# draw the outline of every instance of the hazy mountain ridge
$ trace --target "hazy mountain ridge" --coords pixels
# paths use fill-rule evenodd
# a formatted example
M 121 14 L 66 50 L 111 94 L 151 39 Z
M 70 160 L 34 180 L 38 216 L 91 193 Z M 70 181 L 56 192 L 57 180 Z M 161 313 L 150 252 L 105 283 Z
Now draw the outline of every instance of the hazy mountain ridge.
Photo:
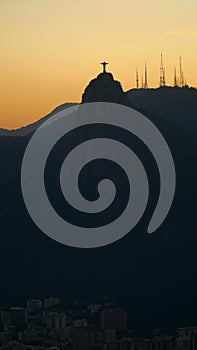
M 11 130 L 4 129 L 0 128 L 0 136 L 24 136 L 34 131 L 44 122 L 51 117 L 56 113 L 64 109 L 77 105 L 77 103 L 65 103 L 56 107 L 48 114 L 35 122 L 23 127 L 17 129 Z

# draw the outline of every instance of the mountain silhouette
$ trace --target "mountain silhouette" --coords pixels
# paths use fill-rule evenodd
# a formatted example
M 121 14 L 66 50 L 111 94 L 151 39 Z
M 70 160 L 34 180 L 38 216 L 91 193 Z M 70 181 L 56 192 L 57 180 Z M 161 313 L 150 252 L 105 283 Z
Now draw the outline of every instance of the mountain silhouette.
M 132 106 L 137 109 L 156 116 L 161 119 L 168 121 L 175 124 L 177 126 L 187 130 L 192 134 L 195 135 L 197 134 L 197 90 L 194 88 L 182 87 L 184 88 L 172 87 L 162 87 L 155 89 L 132 89 L 126 92 Z
M 33 132 L 44 122 L 51 117 L 56 113 L 67 108 L 68 108 L 78 104 L 76 103 L 66 103 L 62 104 L 57 107 L 48 114 L 39 120 L 33 123 L 23 127 L 13 130 L 9 130 L 0 128 L 0 136 L 23 136 L 27 135 L 32 132 Z
M 91 80 L 87 87 L 86 88 L 82 96 L 82 103 L 93 102 L 110 102 L 117 103 L 125 105 L 130 105 L 129 100 L 127 96 L 123 91 L 120 82 L 114 80 L 112 73 L 104 72 L 98 75 L 95 79 Z
M 103 126 L 88 131 L 81 127 L 74 136 L 57 144 L 54 152 L 47 161 L 46 192 L 60 215 L 68 214 L 58 192 L 56 169 L 64 155 L 66 147 L 71 148 L 88 136 L 92 138 L 102 136 L 120 139 L 138 155 L 146 169 L 150 188 L 150 196 L 148 205 L 143 217 L 133 230 L 120 240 L 108 246 L 96 249 L 76 249 L 62 245 L 50 239 L 35 226 L 26 210 L 22 197 L 20 173 L 24 152 L 32 134 L 41 123 L 58 111 L 68 107 L 65 103 L 38 122 L 17 131 L 10 132 L 10 136 L 0 136 L 0 162 L 1 166 L 0 189 L 1 196 L 0 207 L 1 218 L 0 249 L 0 270 L 1 282 L 0 299 L 3 303 L 10 302 L 18 303 L 28 297 L 41 297 L 55 294 L 68 300 L 75 298 L 90 298 L 94 300 L 99 295 L 107 295 L 119 305 L 125 306 L 129 313 L 129 327 L 142 330 L 190 325 L 196 323 L 197 271 L 196 246 L 197 242 L 196 204 L 197 194 L 196 173 L 197 167 L 196 163 L 197 145 L 195 138 L 190 134 L 190 114 L 187 115 L 188 131 L 183 126 L 186 120 L 174 112 L 172 119 L 163 112 L 163 104 L 159 107 L 160 98 L 173 100 L 172 95 L 167 97 L 165 90 L 134 90 L 126 92 L 136 109 L 145 111 L 144 113 L 159 129 L 169 145 L 175 164 L 177 176 L 177 183 L 175 197 L 172 207 L 164 223 L 154 234 L 147 235 L 147 226 L 155 207 L 159 189 L 159 174 L 154 159 L 143 143 L 134 136 L 114 128 L 110 129 Z M 104 161 L 98 163 L 93 180 L 91 166 L 84 170 L 83 178 L 78 178 L 82 191 L 87 179 L 93 181 L 86 191 L 88 196 L 94 183 L 105 171 L 117 184 L 117 191 L 122 191 L 124 200 L 127 192 L 127 181 L 123 173 L 113 164 Z M 98 98 L 94 93 L 99 90 L 106 79 L 106 99 L 115 98 L 114 102 L 122 100 L 126 104 L 127 100 L 123 98 L 124 94 L 119 84 L 114 81 L 109 72 L 105 77 L 101 76 L 92 81 L 85 90 L 82 102 L 93 102 L 95 98 L 102 99 L 102 90 Z M 114 208 L 109 215 L 123 211 L 124 204 L 117 198 Z M 70 219 L 75 220 L 75 214 L 70 210 Z M 173 94 L 174 89 L 168 89 L 168 95 Z M 194 94 L 189 88 L 184 94 Z M 152 103 L 148 102 L 149 93 Z
M 187 131 L 195 138 L 197 134 L 197 90 L 194 88 L 163 87 L 154 89 L 132 89 L 124 93 L 119 82 L 115 81 L 111 76 L 108 80 L 107 84 L 109 91 L 107 95 L 103 93 L 103 79 L 98 79 L 96 78 L 92 80 L 85 90 L 82 96 L 82 103 L 87 102 L 95 102 L 104 101 L 103 94 L 104 94 L 106 102 L 113 102 L 126 105 L 140 111 L 145 114 L 149 114 L 167 122 L 174 124 L 174 125 Z M 55 108 L 53 111 L 39 120 L 27 126 L 14 130 L 8 130 L 0 128 L 0 136 L 24 136 L 31 132 L 36 130 L 43 122 L 52 116 L 57 112 L 78 104 L 79 103 L 65 103 Z M 96 91 L 99 97 L 95 97 Z M 118 99 L 114 99 L 116 95 Z M 105 73 L 107 74 L 111 75 L 111 73 Z M 99 74 L 102 76 L 103 73 Z M 101 91 L 100 96 L 99 91 Z

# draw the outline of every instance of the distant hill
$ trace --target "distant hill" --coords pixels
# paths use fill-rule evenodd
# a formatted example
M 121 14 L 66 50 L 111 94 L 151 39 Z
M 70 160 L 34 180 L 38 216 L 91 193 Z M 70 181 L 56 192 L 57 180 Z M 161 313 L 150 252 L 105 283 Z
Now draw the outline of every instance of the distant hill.
M 64 109 L 68 108 L 72 106 L 77 105 L 77 103 L 65 103 L 57 107 L 51 112 L 47 115 L 43 117 L 37 121 L 33 123 L 15 130 L 9 130 L 0 128 L 0 136 L 24 136 L 34 131 L 45 121 L 56 113 Z
M 132 89 L 126 92 L 126 93 L 129 98 L 130 102 L 133 107 L 146 113 L 150 113 L 161 119 L 168 121 L 188 131 L 193 134 L 197 135 L 197 90 L 193 88 L 163 87 L 155 89 Z

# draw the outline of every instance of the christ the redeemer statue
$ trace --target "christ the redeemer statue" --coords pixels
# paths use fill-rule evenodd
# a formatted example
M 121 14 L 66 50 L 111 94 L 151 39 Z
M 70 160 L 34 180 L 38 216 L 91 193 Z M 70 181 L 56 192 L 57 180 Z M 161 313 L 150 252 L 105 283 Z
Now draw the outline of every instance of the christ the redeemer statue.
M 103 65 L 103 73 L 106 73 L 106 67 L 108 63 L 104 61 L 105 62 L 103 62 L 99 64 Z

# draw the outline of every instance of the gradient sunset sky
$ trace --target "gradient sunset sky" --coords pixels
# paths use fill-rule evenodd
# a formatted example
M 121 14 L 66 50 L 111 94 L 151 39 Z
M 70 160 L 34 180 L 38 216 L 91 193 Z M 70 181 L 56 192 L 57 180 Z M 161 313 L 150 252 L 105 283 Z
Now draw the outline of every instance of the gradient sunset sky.
M 30 123 L 40 118 L 48 113 L 58 105 L 65 102 L 80 102 L 82 93 L 88 82 L 98 74 L 102 68 L 99 63 L 104 60 L 110 63 L 107 68 L 113 73 L 115 79 L 121 81 L 124 91 L 135 86 L 135 71 L 138 66 L 139 78 L 143 72 L 145 59 L 147 62 L 149 87 L 155 87 L 159 85 L 160 52 L 163 51 L 164 61 L 166 69 L 167 84 L 173 84 L 173 73 L 175 64 L 178 72 L 179 56 L 182 55 L 184 73 L 190 86 L 197 86 L 197 0 L 191 0 L 148 0 L 140 0 L 136 1 L 128 0 L 96 0 L 0 0 L 1 49 L 0 66 L 1 73 L 0 112 L 0 127 L 12 129 Z

